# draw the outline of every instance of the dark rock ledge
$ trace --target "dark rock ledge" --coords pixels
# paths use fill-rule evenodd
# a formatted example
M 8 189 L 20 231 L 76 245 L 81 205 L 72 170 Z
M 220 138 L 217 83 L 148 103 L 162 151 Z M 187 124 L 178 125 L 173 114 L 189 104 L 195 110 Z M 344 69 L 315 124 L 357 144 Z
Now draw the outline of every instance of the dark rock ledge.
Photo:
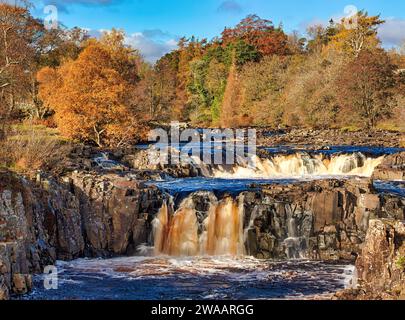
M 11 293 L 23 294 L 28 292 L 32 287 L 31 274 L 41 272 L 45 266 L 54 264 L 56 260 L 69 260 L 81 257 L 109 257 L 119 255 L 133 254 L 138 244 L 148 242 L 154 213 L 162 206 L 162 195 L 156 188 L 145 188 L 143 183 L 115 173 L 101 175 L 75 172 L 59 181 L 38 175 L 37 181 L 28 181 L 9 172 L 0 172 L 0 299 L 7 299 Z
M 39 174 L 34 181 L 6 172 L 0 172 L 0 299 L 6 299 L 12 294 L 23 294 L 28 292 L 32 285 L 31 274 L 42 272 L 45 266 L 54 264 L 55 260 L 68 260 L 84 257 L 109 257 L 135 254 L 137 246 L 147 243 L 151 244 L 152 222 L 166 196 L 154 187 L 148 186 L 129 172 L 85 172 L 75 171 L 58 179 Z M 371 220 L 378 219 L 405 220 L 405 198 L 389 195 L 378 195 L 369 179 L 316 181 L 290 185 L 267 185 L 260 191 L 242 193 L 239 197 L 243 203 L 245 214 L 244 226 L 247 230 L 246 246 L 248 253 L 259 258 L 293 258 L 302 256 L 309 259 L 335 260 L 340 259 L 355 259 L 364 255 L 370 243 L 374 243 L 371 236 L 366 236 Z M 195 194 L 198 216 L 204 217 L 207 210 L 207 200 Z M 400 243 L 395 231 L 389 243 Z M 365 274 L 361 266 L 371 265 L 358 261 L 361 274 Z M 370 274 L 363 279 L 371 280 L 374 275 Z M 394 229 L 387 227 L 386 235 Z

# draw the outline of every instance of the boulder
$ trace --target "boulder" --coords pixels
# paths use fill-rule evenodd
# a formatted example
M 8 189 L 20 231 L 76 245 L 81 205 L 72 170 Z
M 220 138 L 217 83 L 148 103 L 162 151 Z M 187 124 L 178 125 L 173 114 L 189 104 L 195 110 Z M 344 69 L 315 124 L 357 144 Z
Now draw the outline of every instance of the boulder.
M 363 248 L 359 257 L 356 263 L 356 267 L 358 271 L 359 282 L 366 291 L 378 294 L 378 293 L 387 292 L 399 295 L 405 288 L 405 225 L 403 222 L 391 220 L 371 220 Z
M 386 157 L 382 163 L 376 168 L 373 174 L 373 179 L 378 180 L 387 180 L 391 181 L 396 180 L 405 180 L 405 152 L 394 154 Z
M 45 266 L 54 264 L 57 259 L 69 260 L 81 257 L 101 257 L 134 253 L 138 246 L 147 242 L 151 231 L 151 222 L 163 202 L 161 193 L 155 188 L 147 188 L 143 183 L 123 175 L 112 173 L 108 174 L 82 173 L 76 171 L 58 180 L 41 174 L 32 182 L 7 172 L 0 172 L 0 299 L 7 299 L 10 293 L 23 294 L 31 290 L 32 284 L 31 274 L 42 272 Z
M 399 300 L 405 299 L 405 224 L 401 221 L 386 219 L 376 219 L 369 222 L 369 228 L 360 254 L 356 262 L 357 276 L 357 288 L 342 291 L 336 294 L 335 298 L 342 300 Z

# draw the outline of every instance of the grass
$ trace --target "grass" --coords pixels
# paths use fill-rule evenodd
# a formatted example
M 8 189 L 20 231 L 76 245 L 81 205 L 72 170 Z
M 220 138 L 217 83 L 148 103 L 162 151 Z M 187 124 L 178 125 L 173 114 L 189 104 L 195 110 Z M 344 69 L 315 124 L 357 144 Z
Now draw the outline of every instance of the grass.
M 0 142 L 1 153 L 0 154 L 0 167 L 6 168 L 16 172 L 23 172 L 25 173 L 37 171 L 47 164 L 49 164 L 63 149 L 68 144 L 68 140 L 60 136 L 58 130 L 41 125 L 23 124 L 11 125 L 7 131 L 6 138 Z
M 381 123 L 377 125 L 377 129 L 393 132 L 398 132 L 405 133 L 405 126 L 401 125 L 398 125 L 394 123 L 386 122 L 385 123 Z
M 405 270 L 405 256 L 401 256 L 397 261 L 396 264 L 399 269 L 404 270 Z
M 362 130 L 361 128 L 353 125 L 351 126 L 342 127 L 340 130 L 345 133 L 356 132 L 358 132 Z

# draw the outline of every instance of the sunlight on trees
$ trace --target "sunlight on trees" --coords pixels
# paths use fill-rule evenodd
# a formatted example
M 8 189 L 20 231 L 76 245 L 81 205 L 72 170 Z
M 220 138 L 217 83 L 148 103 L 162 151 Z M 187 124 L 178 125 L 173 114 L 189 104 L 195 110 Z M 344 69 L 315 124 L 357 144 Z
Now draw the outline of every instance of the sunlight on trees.
M 226 27 L 221 35 L 214 39 L 180 38 L 177 49 L 164 56 L 153 65 L 146 63 L 139 52 L 125 44 L 125 32 L 114 29 L 103 34 L 100 39 L 90 38 L 86 31 L 78 28 L 46 30 L 42 22 L 32 17 L 27 6 L 11 6 L 2 2 L 0 7 L 0 136 L 4 134 L 5 123 L 29 119 L 51 126 L 57 126 L 61 133 L 68 138 L 104 146 L 117 146 L 136 142 L 144 136 L 147 128 L 146 123 L 176 121 L 185 121 L 197 126 L 268 126 L 275 127 L 298 126 L 316 128 L 340 127 L 353 125 L 371 128 L 381 125 L 397 128 L 403 127 L 405 80 L 405 47 L 388 51 L 381 48 L 376 29 L 385 22 L 378 16 L 369 16 L 366 11 L 357 12 L 349 29 L 343 20 L 336 22 L 331 20 L 327 26 L 316 25 L 308 27 L 306 39 L 296 31 L 288 35 L 283 28 L 255 15 L 249 15 L 234 27 Z

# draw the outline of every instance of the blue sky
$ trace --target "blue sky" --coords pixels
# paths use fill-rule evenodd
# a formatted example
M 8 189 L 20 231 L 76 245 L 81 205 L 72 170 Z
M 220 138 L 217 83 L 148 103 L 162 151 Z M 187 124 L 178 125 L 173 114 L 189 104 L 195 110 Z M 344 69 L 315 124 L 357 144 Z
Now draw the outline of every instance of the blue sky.
M 43 9 L 46 4 L 54 4 L 58 7 L 59 20 L 70 28 L 76 26 L 89 29 L 94 35 L 101 30 L 107 30 L 113 27 L 124 29 L 128 35 L 128 42 L 139 49 L 152 62 L 168 51 L 174 48 L 178 37 L 195 35 L 200 38 L 211 38 L 220 34 L 225 26 L 233 26 L 249 13 L 255 13 L 264 18 L 270 19 L 276 24 L 282 22 L 286 31 L 298 30 L 304 32 L 308 25 L 316 23 L 324 23 L 332 17 L 341 17 L 345 15 L 344 8 L 351 4 L 360 10 L 365 9 L 371 14 L 380 14 L 388 22 L 380 31 L 380 35 L 386 47 L 397 45 L 405 38 L 405 0 L 304 0 L 285 0 L 281 1 L 269 0 L 131 0 L 34 0 L 36 7 L 34 14 L 39 17 L 45 17 Z

